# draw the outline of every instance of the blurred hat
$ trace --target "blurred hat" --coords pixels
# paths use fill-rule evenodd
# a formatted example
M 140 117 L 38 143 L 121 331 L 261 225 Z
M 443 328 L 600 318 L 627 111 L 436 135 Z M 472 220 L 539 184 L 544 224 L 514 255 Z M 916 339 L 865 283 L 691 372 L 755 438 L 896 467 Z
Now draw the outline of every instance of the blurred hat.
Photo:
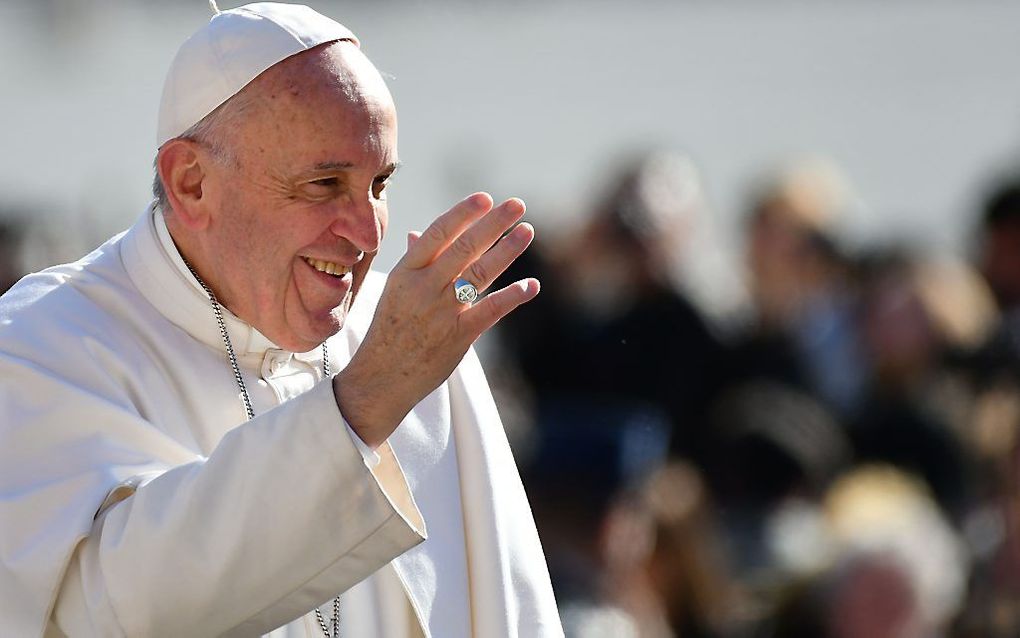
M 249 4 L 220 12 L 214 0 L 209 2 L 215 13 L 210 22 L 192 35 L 179 49 L 166 76 L 160 106 L 157 131 L 157 147 L 179 136 L 237 93 L 261 73 L 286 58 L 325 43 L 346 40 L 358 45 L 358 40 L 349 29 L 303 5 L 263 2 Z
M 833 231 L 839 220 L 851 207 L 854 194 L 847 178 L 838 165 L 830 159 L 820 156 L 810 156 L 795 160 L 787 164 L 758 187 L 757 191 L 756 204 L 759 209 L 767 209 L 790 223 L 816 233 L 826 234 Z
M 690 157 L 673 152 L 657 151 L 640 156 L 624 167 L 608 198 L 607 211 L 610 219 L 621 230 L 639 241 L 654 239 L 669 231 L 679 222 L 683 222 L 700 213 L 705 204 L 700 172 Z

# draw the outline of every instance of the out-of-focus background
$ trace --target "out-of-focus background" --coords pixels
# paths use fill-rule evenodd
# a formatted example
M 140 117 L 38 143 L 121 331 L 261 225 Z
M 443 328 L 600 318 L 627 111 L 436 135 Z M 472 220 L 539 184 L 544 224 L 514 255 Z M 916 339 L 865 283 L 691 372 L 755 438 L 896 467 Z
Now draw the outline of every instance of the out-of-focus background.
M 312 0 L 312 6 L 350 26 L 389 80 L 400 111 L 402 169 L 390 192 L 391 232 L 376 263 L 386 269 L 399 258 L 405 231 L 421 228 L 460 197 L 476 190 L 525 197 L 540 239 L 510 274 L 539 274 L 544 293 L 479 343 L 532 500 L 568 635 L 585 637 L 746 636 L 778 637 L 1018 636 L 1020 627 L 1020 3 L 1001 1 L 796 1 L 474 2 L 397 0 L 341 3 Z M 0 291 L 25 272 L 76 258 L 132 222 L 150 199 L 156 112 L 164 73 L 180 42 L 211 15 L 200 0 L 3 0 L 0 20 Z

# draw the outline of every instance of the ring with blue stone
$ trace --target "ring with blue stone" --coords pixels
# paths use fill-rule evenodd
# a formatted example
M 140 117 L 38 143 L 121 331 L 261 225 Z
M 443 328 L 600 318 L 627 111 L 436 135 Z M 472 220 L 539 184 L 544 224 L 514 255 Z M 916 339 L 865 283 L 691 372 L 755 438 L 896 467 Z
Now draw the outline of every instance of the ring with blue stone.
M 463 304 L 470 304 L 477 300 L 479 294 L 475 285 L 465 279 L 459 278 L 454 283 L 454 288 L 457 301 Z

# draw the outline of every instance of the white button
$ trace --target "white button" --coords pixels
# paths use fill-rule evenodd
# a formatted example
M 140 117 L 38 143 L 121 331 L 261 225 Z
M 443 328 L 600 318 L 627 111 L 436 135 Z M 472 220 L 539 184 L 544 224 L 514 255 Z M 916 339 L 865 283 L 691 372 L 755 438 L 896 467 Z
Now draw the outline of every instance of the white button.
M 274 377 L 284 371 L 290 360 L 293 354 L 278 350 L 269 350 L 266 354 L 263 363 L 262 369 L 264 378 Z

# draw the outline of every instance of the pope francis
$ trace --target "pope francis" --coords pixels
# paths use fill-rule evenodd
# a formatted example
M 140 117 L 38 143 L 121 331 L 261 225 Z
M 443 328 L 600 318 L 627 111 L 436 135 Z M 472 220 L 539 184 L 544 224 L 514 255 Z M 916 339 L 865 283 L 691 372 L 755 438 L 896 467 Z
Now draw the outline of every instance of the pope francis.
M 383 80 L 348 29 L 304 6 L 262 2 L 220 12 L 181 46 L 166 77 L 158 124 L 155 199 L 132 227 L 82 259 L 26 277 L 0 299 L 0 636 L 48 636 L 504 637 L 562 636 L 544 559 L 524 491 L 472 343 L 499 319 L 539 293 L 532 278 L 478 296 L 530 243 L 534 233 L 517 198 L 496 205 L 484 192 L 465 198 L 408 241 L 408 250 L 388 277 L 369 271 L 387 224 L 386 189 L 398 163 L 394 104 Z

